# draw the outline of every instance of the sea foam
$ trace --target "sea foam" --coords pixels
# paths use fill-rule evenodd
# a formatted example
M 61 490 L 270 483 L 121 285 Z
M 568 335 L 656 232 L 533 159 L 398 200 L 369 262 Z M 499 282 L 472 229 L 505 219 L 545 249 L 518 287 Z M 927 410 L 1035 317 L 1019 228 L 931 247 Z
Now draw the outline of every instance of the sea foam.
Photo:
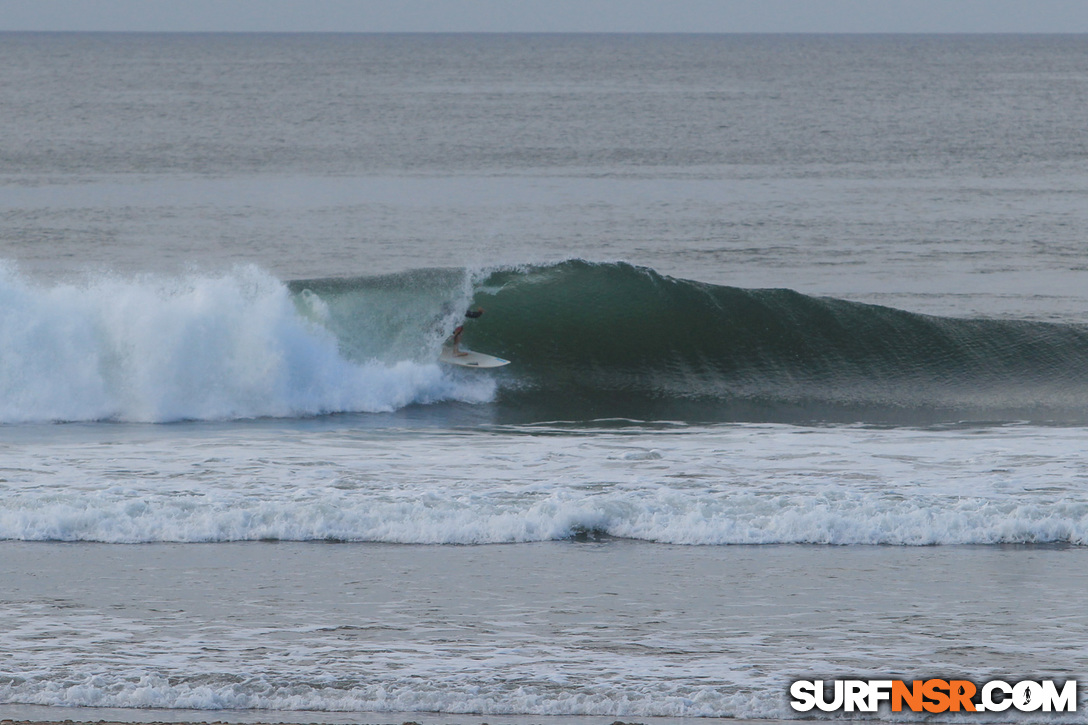
M 409 359 L 387 362 L 351 360 L 342 355 L 336 337 L 300 312 L 286 285 L 256 267 L 243 267 L 225 273 L 123 278 L 106 275 L 86 278 L 77 283 L 40 284 L 27 279 L 9 266 L 0 270 L 0 422 L 114 420 L 148 422 L 296 416 L 340 412 L 388 412 L 410 404 L 447 400 L 486 401 L 493 395 L 493 385 L 485 379 L 454 380 L 432 362 Z
M 751 425 L 596 433 L 589 437 L 536 427 L 443 432 L 326 427 L 306 430 L 287 420 L 274 425 L 231 423 L 229 434 L 198 424 L 151 430 L 138 426 L 88 426 L 56 431 L 45 443 L 25 432 L 20 443 L 2 449 L 4 490 L 0 508 L 0 540 L 89 541 L 112 543 L 257 541 L 262 540 L 381 542 L 411 544 L 487 544 L 612 537 L 673 544 L 718 546 L 731 544 L 930 545 L 1055 543 L 1088 546 L 1088 491 L 1080 478 L 1068 474 L 1084 468 L 1084 429 L 993 428 L 965 436 L 944 431 L 876 430 L 847 427 L 816 429 Z

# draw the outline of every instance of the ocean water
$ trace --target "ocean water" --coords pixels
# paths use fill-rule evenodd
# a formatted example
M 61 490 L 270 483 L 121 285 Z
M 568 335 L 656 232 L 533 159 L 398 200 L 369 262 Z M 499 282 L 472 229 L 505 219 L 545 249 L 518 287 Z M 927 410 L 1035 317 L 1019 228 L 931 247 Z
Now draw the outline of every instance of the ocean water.
M 1088 679 L 1088 256 L 1087 39 L 1079 36 L 708 36 L 0 34 L 0 648 L 0 716 L 65 718 L 488 722 L 795 718 L 787 692 L 793 679 Z M 443 343 L 471 305 L 486 313 L 465 323 L 464 345 L 513 361 L 497 371 L 455 369 L 436 362 Z M 975 718 L 979 721 L 1058 721 L 1044 714 Z M 1083 701 L 1063 722 L 1085 722 Z

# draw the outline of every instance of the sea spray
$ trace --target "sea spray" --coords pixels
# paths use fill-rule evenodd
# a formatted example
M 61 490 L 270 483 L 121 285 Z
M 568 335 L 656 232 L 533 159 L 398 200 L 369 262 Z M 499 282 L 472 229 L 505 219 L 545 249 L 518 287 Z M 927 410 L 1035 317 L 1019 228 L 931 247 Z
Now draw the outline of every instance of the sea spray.
M 453 378 L 431 360 L 420 357 L 395 360 L 349 359 L 341 353 L 339 341 L 325 326 L 302 315 L 286 285 L 256 267 L 242 267 L 218 275 L 143 276 L 131 278 L 90 276 L 79 282 L 48 285 L 31 282 L 8 266 L 0 274 L 0 422 L 103 420 L 158 422 L 179 420 L 301 416 L 337 412 L 392 411 L 410 404 L 445 400 L 486 401 L 493 395 L 493 383 L 485 378 Z

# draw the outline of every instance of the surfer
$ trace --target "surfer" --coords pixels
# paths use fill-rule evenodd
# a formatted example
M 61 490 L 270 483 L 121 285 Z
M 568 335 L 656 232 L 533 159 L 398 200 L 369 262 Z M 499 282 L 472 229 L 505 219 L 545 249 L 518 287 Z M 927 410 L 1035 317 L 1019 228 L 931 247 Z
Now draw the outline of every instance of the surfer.
M 453 354 L 457 356 L 465 356 L 468 354 L 459 350 L 459 345 L 464 328 L 464 324 L 459 324 L 453 332 L 453 339 L 452 346 Z M 479 307 L 465 311 L 465 317 L 471 319 L 476 319 L 483 315 L 484 310 Z

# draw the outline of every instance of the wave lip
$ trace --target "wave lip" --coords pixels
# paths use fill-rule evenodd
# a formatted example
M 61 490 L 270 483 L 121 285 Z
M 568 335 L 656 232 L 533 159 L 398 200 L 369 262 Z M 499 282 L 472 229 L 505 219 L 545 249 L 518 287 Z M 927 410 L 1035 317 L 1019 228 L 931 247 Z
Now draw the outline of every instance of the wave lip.
M 328 330 L 302 315 L 286 285 L 252 266 L 216 276 L 141 277 L 133 279 L 97 276 L 80 284 L 36 285 L 22 278 L 10 267 L 0 271 L 0 423 L 105 420 L 148 422 L 303 416 L 337 412 L 384 412 L 410 405 L 444 400 L 487 401 L 493 393 L 486 380 L 453 380 L 434 363 L 406 359 L 390 362 L 349 360 L 341 354 L 339 342 Z

